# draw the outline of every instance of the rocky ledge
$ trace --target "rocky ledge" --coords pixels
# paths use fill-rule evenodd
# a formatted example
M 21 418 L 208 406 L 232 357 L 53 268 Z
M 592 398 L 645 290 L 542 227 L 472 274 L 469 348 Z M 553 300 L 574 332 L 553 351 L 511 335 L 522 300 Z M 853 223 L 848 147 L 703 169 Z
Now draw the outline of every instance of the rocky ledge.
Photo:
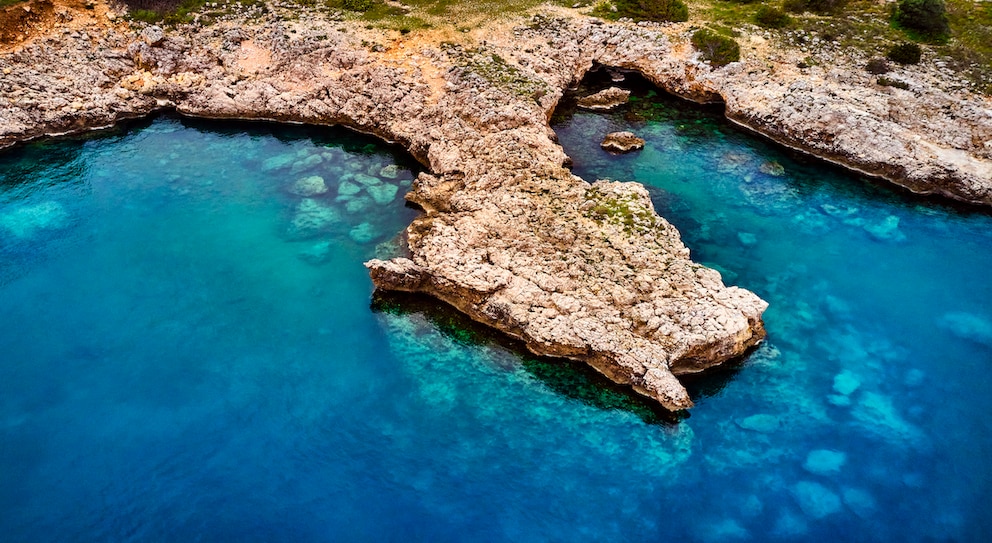
M 616 87 L 611 87 L 591 95 L 580 98 L 576 103 L 579 108 L 595 111 L 608 111 L 613 110 L 626 103 L 629 98 L 631 93 L 629 90 Z
M 628 131 L 623 131 L 619 132 L 612 132 L 606 135 L 601 143 L 601 147 L 606 150 L 615 153 L 626 153 L 634 150 L 638 150 L 643 148 L 645 144 L 645 140 Z
M 561 12 L 473 31 L 452 44 L 446 35 L 384 33 L 325 19 L 318 13 L 273 11 L 253 19 L 235 16 L 207 27 L 187 26 L 165 32 L 130 27 L 96 9 L 69 11 L 48 32 L 0 52 L 0 146 L 39 136 L 83 130 L 168 108 L 194 116 L 346 125 L 402 145 L 431 170 L 417 179 L 406 199 L 425 211 L 408 229 L 409 255 L 367 263 L 377 288 L 429 293 L 476 319 L 523 340 L 535 353 L 587 361 L 599 371 L 674 410 L 693 405 L 676 375 L 701 371 L 741 355 L 765 336 L 760 317 L 767 304 L 746 290 L 724 285 L 718 272 L 693 263 L 676 230 L 656 214 L 643 187 L 630 183 L 585 182 L 563 167 L 567 159 L 546 122 L 565 89 L 576 84 L 595 63 L 639 71 L 663 88 L 700 102 L 725 98 L 730 117 L 783 142 L 852 167 L 867 170 L 920 190 L 990 204 L 988 133 L 992 133 L 992 117 L 980 102 L 930 96 L 894 100 L 887 90 L 837 92 L 840 87 L 805 83 L 801 76 L 785 80 L 740 63 L 715 72 L 658 28 L 607 24 Z M 924 112 L 933 123 L 908 122 L 898 111 Z M 938 123 L 948 114 L 970 121 L 949 127 Z M 875 111 L 880 95 L 888 106 Z

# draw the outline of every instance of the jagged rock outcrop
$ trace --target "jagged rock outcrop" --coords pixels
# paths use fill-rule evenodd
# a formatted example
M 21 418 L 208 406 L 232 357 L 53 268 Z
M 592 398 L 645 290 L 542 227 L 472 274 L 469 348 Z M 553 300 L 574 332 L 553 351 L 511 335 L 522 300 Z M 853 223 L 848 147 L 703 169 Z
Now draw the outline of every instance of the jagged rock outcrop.
M 888 91 L 858 89 L 836 92 L 732 65 L 715 72 L 672 43 L 658 28 L 604 24 L 590 19 L 537 17 L 511 29 L 494 27 L 485 42 L 439 43 L 331 23 L 316 13 L 288 21 L 274 13 L 256 20 L 236 19 L 207 27 L 187 26 L 161 33 L 116 22 L 87 23 L 83 13 L 69 26 L 0 55 L 0 146 L 42 135 L 94 128 L 168 107 L 189 115 L 346 125 L 403 145 L 432 171 L 419 177 L 406 198 L 426 211 L 408 229 L 410 258 L 368 262 L 374 283 L 382 288 L 428 293 L 523 341 L 536 353 L 585 360 L 617 382 L 626 383 L 673 410 L 692 404 L 676 375 L 698 371 L 740 355 L 763 338 L 761 315 L 767 304 L 748 291 L 723 285 L 718 273 L 693 263 L 676 230 L 656 214 L 640 185 L 602 182 L 591 184 L 572 175 L 547 121 L 563 92 L 597 63 L 641 72 L 664 88 L 700 102 L 725 98 L 729 117 L 789 144 L 855 168 L 869 170 L 920 190 L 990 204 L 989 150 L 980 139 L 992 130 L 987 109 L 958 99 L 920 98 L 921 108 L 937 122 L 950 110 L 971 120 L 965 127 L 939 129 L 905 124 L 891 116 L 903 105 L 871 110 Z
M 616 153 L 625 153 L 644 148 L 645 140 L 628 131 L 622 131 L 620 132 L 613 132 L 606 135 L 601 143 L 601 147 L 608 151 Z
M 631 94 L 629 90 L 616 87 L 611 87 L 595 93 L 578 99 L 576 105 L 580 108 L 595 111 L 609 111 L 617 108 L 627 102 Z

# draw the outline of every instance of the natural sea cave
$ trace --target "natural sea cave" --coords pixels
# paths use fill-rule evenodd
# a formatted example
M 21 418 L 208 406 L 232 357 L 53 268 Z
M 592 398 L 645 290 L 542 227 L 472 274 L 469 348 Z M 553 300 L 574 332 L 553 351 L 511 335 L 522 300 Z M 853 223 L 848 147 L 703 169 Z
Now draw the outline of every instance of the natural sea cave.
M 992 528 L 984 512 L 992 439 L 985 414 L 992 402 L 987 366 L 992 359 L 992 289 L 983 276 L 992 263 L 992 219 L 988 214 L 924 201 L 786 154 L 729 126 L 714 110 L 689 106 L 634 82 L 634 100 L 614 113 L 577 113 L 565 99 L 553 125 L 581 177 L 632 180 L 647 184 L 659 213 L 678 226 L 695 259 L 720 270 L 726 282 L 751 289 L 769 301 L 767 341 L 734 369 L 693 379 L 692 416 L 676 422 L 636 396 L 606 383 L 584 366 L 532 357 L 519 346 L 422 297 L 375 296 L 361 261 L 402 250 L 396 237 L 415 215 L 401 200 L 419 166 L 400 152 L 344 130 L 157 118 L 108 135 L 30 144 L 0 154 L 0 505 L 0 532 L 17 541 L 107 541 L 159 539 L 225 541 L 470 541 L 978 540 Z M 604 133 L 628 128 L 648 141 L 641 152 L 615 157 L 598 148 Z

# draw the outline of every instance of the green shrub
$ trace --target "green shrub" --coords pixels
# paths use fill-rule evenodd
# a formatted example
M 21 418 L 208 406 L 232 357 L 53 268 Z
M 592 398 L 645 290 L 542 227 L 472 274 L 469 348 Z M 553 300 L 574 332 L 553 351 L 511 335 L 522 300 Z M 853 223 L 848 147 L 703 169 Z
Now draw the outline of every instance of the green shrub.
M 614 19 L 626 17 L 639 21 L 670 22 L 680 22 L 688 20 L 688 6 L 681 0 L 614 0 L 612 5 L 616 8 L 615 12 L 608 9 L 597 10 L 596 14 L 605 17 Z
M 358 12 L 365 12 L 371 9 L 375 4 L 375 0 L 343 0 L 342 6 L 347 10 Z
M 893 19 L 896 24 L 906 29 L 919 33 L 923 39 L 934 41 L 944 41 L 949 37 L 950 28 L 946 10 L 946 6 L 943 0 L 900 0 L 893 14 Z
M 921 63 L 922 51 L 918 44 L 905 42 L 894 46 L 887 52 L 887 58 L 894 62 L 905 65 L 913 65 Z
M 789 12 L 796 13 L 802 13 L 807 11 L 811 11 L 820 14 L 837 14 L 846 6 L 849 0 L 785 0 L 782 8 Z
M 708 61 L 714 66 L 722 66 L 740 60 L 740 48 L 734 39 L 716 33 L 708 29 L 699 29 L 691 36 L 691 42 L 695 48 L 701 52 L 703 58 Z
M 849 0 L 805 0 L 807 9 L 819 14 L 835 14 L 840 12 L 847 4 Z
M 129 10 L 129 15 L 132 20 L 145 22 L 148 23 L 156 23 L 162 20 L 163 16 L 155 11 L 144 9 Z
M 866 64 L 866 69 L 870 74 L 877 75 L 888 73 L 890 70 L 889 62 L 884 59 L 880 58 L 873 58 Z
M 800 14 L 807 11 L 807 4 L 806 0 L 785 0 L 783 3 L 783 9 L 788 12 Z
M 765 28 L 769 28 L 778 29 L 783 28 L 791 24 L 792 18 L 780 9 L 769 6 L 761 6 L 756 13 L 755 18 L 758 25 Z

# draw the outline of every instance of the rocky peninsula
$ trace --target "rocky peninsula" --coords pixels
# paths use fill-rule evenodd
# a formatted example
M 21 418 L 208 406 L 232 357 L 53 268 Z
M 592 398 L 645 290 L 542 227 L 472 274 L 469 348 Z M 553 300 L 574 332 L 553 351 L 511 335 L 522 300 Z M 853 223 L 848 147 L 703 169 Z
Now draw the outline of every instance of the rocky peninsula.
M 693 405 L 677 375 L 698 372 L 743 354 L 765 336 L 760 316 L 768 305 L 751 292 L 724 284 L 718 272 L 693 263 L 675 228 L 655 213 L 646 191 L 638 184 L 582 180 L 571 174 L 548 121 L 563 94 L 597 65 L 637 71 L 663 89 L 696 102 L 725 102 L 728 119 L 788 146 L 926 194 L 936 194 L 980 205 L 992 205 L 992 105 L 987 97 L 922 83 L 907 90 L 873 85 L 869 75 L 828 67 L 799 68 L 788 54 L 762 52 L 756 37 L 753 56 L 716 70 L 698 59 L 682 26 L 604 22 L 553 7 L 525 17 L 492 22 L 471 32 L 420 31 L 409 34 L 364 28 L 297 7 L 233 15 L 209 25 L 183 25 L 168 29 L 126 22 L 107 4 L 38 4 L 31 32 L 6 37 L 0 53 L 0 147 L 44 136 L 86 131 L 168 109 L 192 116 L 348 126 L 401 145 L 428 168 L 405 198 L 425 211 L 407 230 L 408 255 L 366 263 L 377 288 L 427 293 L 523 341 L 535 353 L 586 361 L 599 371 L 676 411 Z M 921 69 L 906 76 L 928 81 L 933 75 Z

